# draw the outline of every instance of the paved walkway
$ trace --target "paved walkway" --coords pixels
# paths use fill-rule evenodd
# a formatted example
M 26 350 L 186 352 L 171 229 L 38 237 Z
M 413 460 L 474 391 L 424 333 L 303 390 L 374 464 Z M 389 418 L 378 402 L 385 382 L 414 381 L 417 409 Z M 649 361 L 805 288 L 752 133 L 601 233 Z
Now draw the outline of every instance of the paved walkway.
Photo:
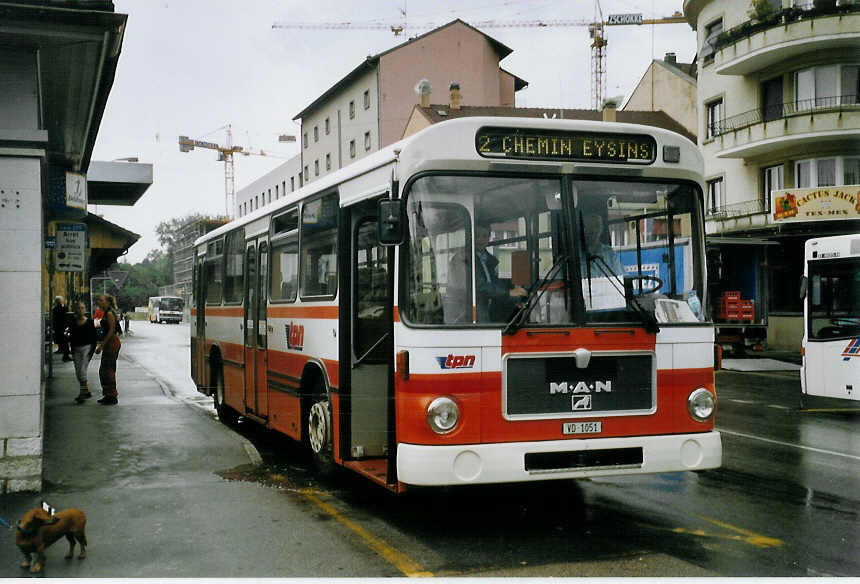
M 0 496 L 0 517 L 14 522 L 43 499 L 58 509 L 78 507 L 88 515 L 89 557 L 84 561 L 62 559 L 68 547 L 63 539 L 49 548 L 44 576 L 57 578 L 126 577 L 320 577 L 399 574 L 379 557 L 344 543 L 344 534 L 321 519 L 292 494 L 251 483 L 226 481 L 215 473 L 250 463 L 242 439 L 203 411 L 168 396 L 145 370 L 121 355 L 118 367 L 119 406 L 99 406 L 98 361 L 91 363 L 89 377 L 95 398 L 80 406 L 73 403 L 78 391 L 72 364 L 55 359 L 53 376 L 46 388 L 43 492 Z M 0 578 L 29 576 L 18 567 L 19 555 L 12 531 L 0 527 Z

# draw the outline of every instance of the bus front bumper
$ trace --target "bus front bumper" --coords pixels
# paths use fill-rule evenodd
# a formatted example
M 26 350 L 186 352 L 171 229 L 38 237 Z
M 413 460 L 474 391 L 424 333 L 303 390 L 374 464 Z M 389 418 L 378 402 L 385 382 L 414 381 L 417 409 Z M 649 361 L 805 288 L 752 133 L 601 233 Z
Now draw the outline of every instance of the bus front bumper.
M 399 481 L 408 485 L 427 486 L 517 482 L 556 479 L 669 472 L 717 468 L 721 465 L 722 453 L 720 432 L 712 431 L 703 433 L 651 436 L 560 440 L 535 442 L 432 446 L 399 443 L 397 453 L 397 472 Z

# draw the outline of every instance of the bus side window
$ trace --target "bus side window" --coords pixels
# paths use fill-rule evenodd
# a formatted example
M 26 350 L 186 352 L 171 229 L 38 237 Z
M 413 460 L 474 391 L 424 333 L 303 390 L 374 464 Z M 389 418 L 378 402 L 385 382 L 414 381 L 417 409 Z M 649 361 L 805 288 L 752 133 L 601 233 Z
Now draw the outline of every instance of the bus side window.
M 337 240 L 338 210 L 338 195 L 333 193 L 304 204 L 302 209 L 301 242 L 302 274 L 302 297 L 327 296 L 334 296 L 337 288 Z
M 224 302 L 228 303 L 238 303 L 242 301 L 243 297 L 243 286 L 244 282 L 243 261 L 245 241 L 245 235 L 244 228 L 229 233 L 226 237 L 225 254 Z
M 298 288 L 298 232 L 294 234 L 272 245 L 271 270 L 271 279 L 270 296 L 273 301 L 282 301 L 295 302 Z

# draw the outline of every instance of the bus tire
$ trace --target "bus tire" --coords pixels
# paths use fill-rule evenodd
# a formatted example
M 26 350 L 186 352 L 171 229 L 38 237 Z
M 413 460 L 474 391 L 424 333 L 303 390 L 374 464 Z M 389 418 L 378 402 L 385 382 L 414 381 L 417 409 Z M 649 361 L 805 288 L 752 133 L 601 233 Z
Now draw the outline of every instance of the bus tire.
M 227 426 L 231 426 L 235 424 L 238 419 L 238 413 L 225 403 L 225 390 L 223 370 L 220 368 L 213 370 L 214 381 L 213 402 L 220 421 Z
M 325 393 L 316 393 L 308 399 L 303 431 L 306 445 L 310 451 L 314 469 L 319 475 L 328 476 L 332 474 L 335 468 L 333 453 L 333 441 L 332 420 L 330 403 Z

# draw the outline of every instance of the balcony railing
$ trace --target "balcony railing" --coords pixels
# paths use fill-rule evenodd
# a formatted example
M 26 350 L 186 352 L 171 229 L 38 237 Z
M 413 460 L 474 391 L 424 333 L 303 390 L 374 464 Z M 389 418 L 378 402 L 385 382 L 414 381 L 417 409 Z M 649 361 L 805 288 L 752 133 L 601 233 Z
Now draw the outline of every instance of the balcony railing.
M 769 212 L 770 205 L 768 198 L 764 198 L 723 205 L 709 209 L 707 215 L 707 219 L 727 219 L 737 217 Z
M 848 94 L 840 96 L 822 97 L 764 106 L 710 124 L 708 130 L 709 137 L 715 137 L 749 127 L 756 124 L 799 115 L 860 109 L 860 94 Z
M 715 52 L 760 32 L 779 26 L 785 26 L 794 22 L 822 17 L 860 12 L 860 0 L 839 0 L 835 2 L 827 3 L 809 2 L 805 5 L 776 10 L 761 18 L 748 21 L 720 33 L 713 42 L 713 48 Z

